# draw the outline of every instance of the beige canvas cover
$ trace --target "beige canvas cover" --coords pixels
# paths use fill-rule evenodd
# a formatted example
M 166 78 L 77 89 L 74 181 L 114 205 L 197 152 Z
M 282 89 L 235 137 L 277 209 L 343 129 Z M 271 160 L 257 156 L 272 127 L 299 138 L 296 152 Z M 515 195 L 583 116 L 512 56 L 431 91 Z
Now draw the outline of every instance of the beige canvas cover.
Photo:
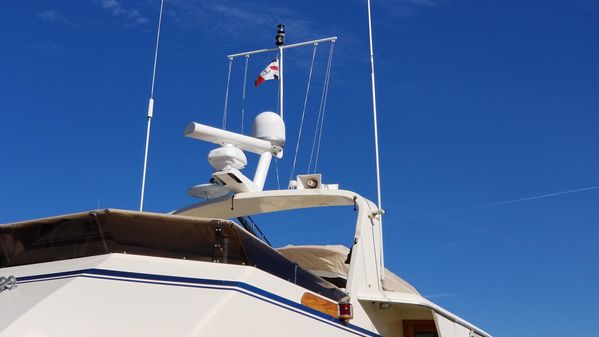
M 345 262 L 349 253 L 349 249 L 341 245 L 307 245 L 299 246 L 289 245 L 276 249 L 283 255 L 303 268 L 308 270 L 319 276 L 328 277 L 339 277 L 347 279 L 349 267 Z M 401 292 L 420 295 L 414 287 L 404 280 L 390 271 L 386 269 L 383 285 L 386 291 Z

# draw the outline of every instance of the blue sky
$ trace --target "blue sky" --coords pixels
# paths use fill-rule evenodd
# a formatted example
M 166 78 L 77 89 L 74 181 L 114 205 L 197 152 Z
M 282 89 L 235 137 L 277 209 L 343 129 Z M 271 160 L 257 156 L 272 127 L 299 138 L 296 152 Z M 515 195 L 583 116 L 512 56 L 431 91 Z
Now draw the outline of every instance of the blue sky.
M 596 336 L 599 326 L 599 243 L 599 3 L 595 0 L 498 1 L 454 0 L 374 0 L 373 7 L 381 147 L 386 259 L 387 266 L 415 285 L 427 297 L 497 336 Z M 138 207 L 153 52 L 159 0 L 90 0 L 57 2 L 35 1 L 3 1 L 0 7 L 0 157 L 0 223 L 106 207 L 132 209 Z M 275 24 L 286 23 L 288 43 L 333 35 L 337 36 L 319 168 L 324 180 L 376 200 L 371 114 L 366 6 L 363 1 L 282 2 L 254 1 L 166 0 L 157 82 L 145 210 L 164 212 L 192 203 L 184 190 L 208 179 L 210 170 L 204 158 L 212 146 L 181 137 L 183 129 L 190 120 L 220 126 L 222 118 L 228 53 L 272 46 Z M 267 215 L 261 222 L 274 245 L 313 243 L 351 243 L 352 210 L 319 210 L 317 221 L 300 212 L 292 224 L 288 218 Z M 311 54 L 311 47 L 286 53 L 288 152 L 278 166 L 283 186 L 289 175 Z M 298 172 L 306 171 L 328 46 L 320 45 L 298 163 Z M 275 84 L 269 81 L 259 88 L 248 87 L 246 126 L 259 111 L 276 109 Z M 228 127 L 239 129 L 243 63 L 233 64 Z M 274 55 L 251 58 L 248 75 L 251 82 Z M 267 188 L 277 188 L 274 168 L 267 182 Z M 248 155 L 251 168 L 257 159 Z

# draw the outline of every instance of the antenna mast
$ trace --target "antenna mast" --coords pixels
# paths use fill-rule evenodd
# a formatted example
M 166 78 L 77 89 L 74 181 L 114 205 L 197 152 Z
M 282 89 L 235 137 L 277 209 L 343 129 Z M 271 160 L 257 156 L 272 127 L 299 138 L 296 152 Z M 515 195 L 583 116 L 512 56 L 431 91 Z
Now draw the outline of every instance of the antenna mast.
M 159 19 L 157 31 L 156 45 L 155 48 L 152 78 L 151 91 L 148 107 L 147 118 L 147 128 L 145 150 L 143 170 L 142 178 L 142 182 L 139 212 L 143 211 L 145 188 L 148 155 L 151 125 L 151 121 L 153 116 L 154 98 L 154 92 L 157 62 L 161 28 L 164 0 L 161 0 Z
M 368 8 L 368 23 L 369 33 L 370 53 L 371 75 L 372 97 L 373 113 L 374 131 L 375 151 L 376 169 L 377 191 L 377 202 L 379 219 L 381 227 L 380 240 L 380 253 L 381 280 L 384 280 L 384 266 L 383 251 L 382 228 L 382 216 L 384 212 L 382 208 L 380 174 L 380 164 L 379 153 L 378 134 L 377 111 L 376 99 L 375 82 L 374 55 L 373 48 L 372 28 L 371 11 L 371 1 L 367 0 Z
M 277 33 L 275 37 L 275 43 L 278 48 L 279 52 L 279 98 L 280 114 L 282 120 L 284 111 L 283 106 L 283 92 L 284 94 L 283 87 L 283 47 L 285 43 L 285 27 L 282 23 L 277 26 Z

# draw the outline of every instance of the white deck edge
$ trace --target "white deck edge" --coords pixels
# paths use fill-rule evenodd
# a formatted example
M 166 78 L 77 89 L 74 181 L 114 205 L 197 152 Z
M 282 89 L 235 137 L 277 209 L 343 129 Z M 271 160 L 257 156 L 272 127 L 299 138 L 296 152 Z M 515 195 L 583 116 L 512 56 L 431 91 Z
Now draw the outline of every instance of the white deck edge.
M 421 296 L 413 294 L 394 292 L 384 292 L 376 292 L 362 293 L 357 296 L 359 301 L 364 301 L 397 304 L 404 304 L 422 306 L 428 308 L 452 321 L 470 329 L 479 334 L 486 337 L 492 337 L 492 335 L 483 330 L 471 323 L 467 321 Z

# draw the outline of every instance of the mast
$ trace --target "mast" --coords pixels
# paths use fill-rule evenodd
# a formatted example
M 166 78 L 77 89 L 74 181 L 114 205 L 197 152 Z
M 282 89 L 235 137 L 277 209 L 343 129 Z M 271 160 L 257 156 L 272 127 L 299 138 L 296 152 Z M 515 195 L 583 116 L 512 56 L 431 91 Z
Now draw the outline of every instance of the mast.
M 277 26 L 277 33 L 275 37 L 276 47 L 272 48 L 254 50 L 245 52 L 227 55 L 227 59 L 231 60 L 238 57 L 247 57 L 250 55 L 258 54 L 267 52 L 278 51 L 279 53 L 279 105 L 280 109 L 279 112 L 282 119 L 284 116 L 284 101 L 283 58 L 283 54 L 285 49 L 300 47 L 308 45 L 312 45 L 320 43 L 329 42 L 333 43 L 337 40 L 336 36 L 286 45 L 285 44 L 285 26 L 281 24 Z
M 281 119 L 283 119 L 284 113 L 283 103 L 284 101 L 283 96 L 284 92 L 283 79 L 283 47 L 285 42 L 284 37 L 285 39 L 285 27 L 282 23 L 277 26 L 277 33 L 275 37 L 276 46 L 278 47 L 279 51 L 279 101 L 280 113 Z
M 331 37 L 320 39 L 285 45 L 285 26 L 281 24 L 277 26 L 277 33 L 275 37 L 275 41 L 276 47 L 249 51 L 227 55 L 227 59 L 232 60 L 238 57 L 248 57 L 255 54 L 267 53 L 277 51 L 279 54 L 279 79 L 279 101 L 279 114 L 281 121 L 283 121 L 284 111 L 284 97 L 283 64 L 283 58 L 284 50 L 290 48 L 295 48 L 320 43 L 329 42 L 334 43 L 337 39 L 337 37 Z M 273 154 L 278 158 L 281 158 L 282 153 L 271 153 L 268 151 L 262 151 L 257 154 L 260 154 L 260 158 L 254 179 L 256 186 L 261 191 L 264 183 Z

